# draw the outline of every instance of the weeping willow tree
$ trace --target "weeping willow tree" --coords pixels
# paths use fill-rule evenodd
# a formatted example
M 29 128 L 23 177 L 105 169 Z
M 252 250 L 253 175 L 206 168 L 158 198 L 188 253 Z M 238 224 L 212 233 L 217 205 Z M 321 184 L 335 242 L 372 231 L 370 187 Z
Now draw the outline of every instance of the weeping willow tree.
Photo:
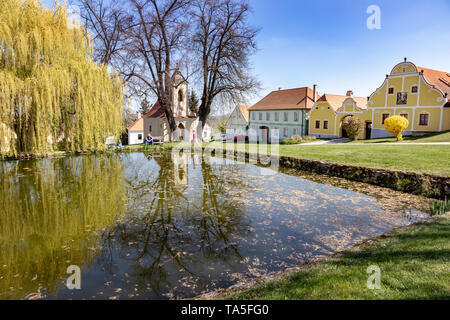
M 90 151 L 104 148 L 107 136 L 120 136 L 122 129 L 122 82 L 116 73 L 109 73 L 107 65 L 99 65 L 93 62 L 93 50 L 92 43 L 85 29 L 68 20 L 66 5 L 57 5 L 52 9 L 47 9 L 39 0 L 1 0 L 0 6 L 0 157 L 15 156 L 22 152 L 29 152 L 35 154 L 43 154 L 59 149 L 71 151 Z

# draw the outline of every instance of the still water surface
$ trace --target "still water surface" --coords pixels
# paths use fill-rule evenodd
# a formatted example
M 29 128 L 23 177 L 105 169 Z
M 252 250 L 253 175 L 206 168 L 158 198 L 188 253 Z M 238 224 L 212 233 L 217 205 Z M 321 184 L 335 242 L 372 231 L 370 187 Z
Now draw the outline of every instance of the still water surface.
M 426 214 L 412 208 L 389 210 L 376 198 L 344 189 L 281 173 L 267 176 L 261 167 L 213 158 L 204 160 L 197 156 L 174 162 L 170 153 L 150 155 L 136 153 L 125 155 L 105 155 L 0 163 L 0 299 L 44 298 L 53 299 L 168 299 L 192 297 L 203 292 L 230 286 L 238 282 L 302 264 L 312 258 L 343 250 L 366 239 L 425 218 Z M 82 290 L 69 290 L 65 287 L 66 271 L 71 264 L 82 268 Z

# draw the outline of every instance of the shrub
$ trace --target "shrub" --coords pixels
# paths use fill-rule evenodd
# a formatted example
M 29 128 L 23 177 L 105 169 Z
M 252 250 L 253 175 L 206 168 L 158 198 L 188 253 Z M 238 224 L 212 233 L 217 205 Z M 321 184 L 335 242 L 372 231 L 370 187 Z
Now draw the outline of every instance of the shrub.
M 399 115 L 395 115 L 386 119 L 384 124 L 386 131 L 387 131 L 391 134 L 396 137 L 397 141 L 402 141 L 403 139 L 402 133 L 409 125 L 409 120 L 404 117 Z
M 300 140 L 286 139 L 282 141 L 281 144 L 284 145 L 292 145 L 301 143 L 301 140 L 299 141 Z
M 363 127 L 362 123 L 360 119 L 352 116 L 351 116 L 344 118 L 342 125 L 344 130 L 346 130 L 348 137 L 352 140 L 356 140 Z
M 300 135 L 296 134 L 297 135 L 293 135 L 291 138 L 291 140 L 297 141 L 301 141 L 302 139 L 302 137 Z

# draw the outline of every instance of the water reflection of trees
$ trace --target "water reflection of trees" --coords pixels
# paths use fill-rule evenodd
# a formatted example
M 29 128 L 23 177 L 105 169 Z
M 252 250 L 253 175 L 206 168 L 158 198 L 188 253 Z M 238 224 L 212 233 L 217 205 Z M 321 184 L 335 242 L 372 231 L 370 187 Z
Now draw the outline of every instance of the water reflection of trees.
M 191 174 L 189 174 L 187 163 L 178 164 L 173 162 L 170 154 L 163 154 L 149 159 L 155 162 L 154 170 L 146 173 L 146 177 L 128 179 L 130 207 L 135 209 L 105 238 L 105 244 L 119 249 L 120 257 L 128 261 L 133 282 L 141 288 L 151 287 L 157 294 L 161 294 L 169 287 L 174 287 L 181 279 L 202 277 L 209 262 L 224 262 L 229 259 L 240 260 L 239 241 L 248 231 L 248 224 L 242 210 L 227 193 L 241 180 L 230 180 L 226 174 L 214 174 L 211 164 L 202 160 L 197 170 L 190 166 Z M 190 180 L 187 186 L 182 181 L 188 176 Z M 105 256 L 103 262 L 110 261 Z
M 36 292 L 41 286 L 49 292 L 54 292 L 66 274 L 67 267 L 72 264 L 81 266 L 95 256 L 95 248 L 99 242 L 97 231 L 113 224 L 116 219 L 125 209 L 125 190 L 123 180 L 123 170 L 120 159 L 116 156 L 101 156 L 97 157 L 82 157 L 34 161 L 0 162 L 0 298 L 5 299 L 19 299 L 30 293 Z

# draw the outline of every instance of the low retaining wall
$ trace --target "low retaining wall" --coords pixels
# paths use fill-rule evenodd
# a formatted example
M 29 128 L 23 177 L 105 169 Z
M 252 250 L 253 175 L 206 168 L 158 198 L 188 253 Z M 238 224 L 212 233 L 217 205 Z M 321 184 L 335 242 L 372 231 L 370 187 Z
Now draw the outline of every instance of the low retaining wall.
M 315 160 L 309 160 L 283 156 L 279 158 L 279 163 L 281 167 L 288 168 L 314 173 L 343 178 L 354 181 L 366 183 L 416 195 L 420 195 L 430 198 L 441 199 L 450 198 L 450 177 L 445 177 L 422 173 L 406 172 L 402 171 L 362 167 Z M 249 159 L 249 154 L 246 152 L 245 158 Z M 235 156 L 237 156 L 237 152 L 234 152 Z M 257 157 L 252 154 L 252 158 Z M 222 151 L 225 155 L 226 150 Z
M 450 196 L 450 177 L 444 177 L 427 174 L 381 169 L 354 166 L 311 160 L 299 159 L 288 157 L 280 157 L 280 166 L 288 168 L 292 168 L 304 171 L 344 178 L 355 181 L 367 183 L 392 189 L 413 194 L 432 198 L 443 199 Z

